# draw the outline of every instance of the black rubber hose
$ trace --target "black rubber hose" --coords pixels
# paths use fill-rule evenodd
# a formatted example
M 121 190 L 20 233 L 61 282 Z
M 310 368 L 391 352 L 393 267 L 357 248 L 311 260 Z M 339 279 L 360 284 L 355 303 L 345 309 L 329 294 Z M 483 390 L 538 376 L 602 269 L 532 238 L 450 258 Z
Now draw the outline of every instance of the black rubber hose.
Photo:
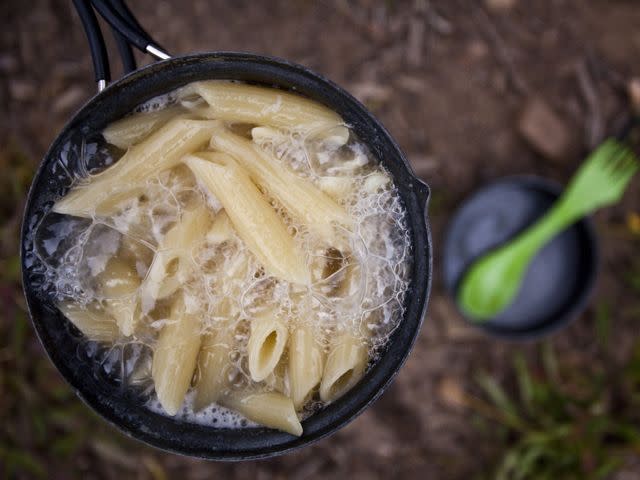
M 90 0 L 94 7 L 100 14 L 111 26 L 119 32 L 132 44 L 141 51 L 147 53 L 146 48 L 149 44 L 153 44 L 153 42 L 134 27 L 126 20 L 117 13 L 111 5 L 101 0 Z
M 112 28 L 112 32 L 115 39 L 120 56 L 123 69 L 124 73 L 128 73 L 134 71 L 137 67 L 135 58 L 133 52 L 132 48 L 126 37 L 125 37 L 116 30 Z
M 103 80 L 106 82 L 110 82 L 110 74 L 109 63 L 103 36 L 96 17 L 91 7 L 89 0 L 73 0 L 74 5 L 82 23 L 89 45 L 91 53 L 96 82 Z
M 109 1 L 113 8 L 124 20 L 128 22 L 131 27 L 137 29 L 139 33 L 143 35 L 148 41 L 156 46 L 161 47 L 148 33 L 140 24 L 137 19 L 124 0 L 109 0 Z

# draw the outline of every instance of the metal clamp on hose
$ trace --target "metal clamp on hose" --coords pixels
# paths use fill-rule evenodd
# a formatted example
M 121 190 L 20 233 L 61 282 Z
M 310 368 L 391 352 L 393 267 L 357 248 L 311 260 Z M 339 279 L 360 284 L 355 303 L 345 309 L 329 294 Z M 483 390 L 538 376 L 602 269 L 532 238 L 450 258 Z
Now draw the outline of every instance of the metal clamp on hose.
M 72 0 L 82 23 L 88 40 L 92 58 L 96 80 L 99 92 L 103 90 L 111 79 L 110 75 L 109 60 L 105 45 L 104 38 L 96 17 L 94 10 L 110 25 L 120 54 L 124 72 L 129 73 L 137 68 L 132 46 L 143 52 L 151 55 L 160 60 L 165 60 L 172 57 L 144 30 L 123 0 Z

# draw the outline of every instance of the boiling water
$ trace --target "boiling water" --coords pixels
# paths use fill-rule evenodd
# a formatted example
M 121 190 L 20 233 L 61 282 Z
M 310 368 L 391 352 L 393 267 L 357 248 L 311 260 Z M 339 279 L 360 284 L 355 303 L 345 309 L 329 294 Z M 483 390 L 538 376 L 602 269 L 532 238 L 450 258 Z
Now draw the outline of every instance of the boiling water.
M 403 316 L 403 307 L 410 267 L 410 243 L 405 210 L 390 176 L 352 132 L 346 145 L 338 145 L 326 134 L 323 141 L 293 133 L 267 137 L 255 141 L 287 168 L 321 188 L 340 203 L 355 221 L 352 230 L 336 227 L 337 242 L 342 250 L 327 246 L 303 225 L 296 222 L 274 199 L 269 199 L 288 227 L 312 271 L 311 285 L 293 285 L 268 275 L 235 233 L 221 242 L 209 237 L 192 246 L 188 256 L 195 266 L 182 288 L 202 312 L 202 334 L 224 329 L 232 331 L 235 345 L 229 356 L 231 389 L 253 384 L 247 371 L 247 346 L 250 319 L 269 305 L 276 305 L 281 314 L 311 323 L 327 352 L 334 337 L 344 331 L 355 332 L 369 348 L 370 364 L 374 362 Z M 201 187 L 188 169 L 181 166 L 148 178 L 143 194 L 124 199 L 116 214 L 108 218 L 97 216 L 85 219 L 45 212 L 31 221 L 33 235 L 25 260 L 32 282 L 55 302 L 68 302 L 100 312 L 106 311 L 114 298 L 104 294 L 104 273 L 109 261 L 117 257 L 142 281 L 166 232 L 180 220 L 182 213 L 205 201 L 214 213 L 221 209 L 221 203 Z M 86 340 L 78 357 L 93 364 L 97 375 L 137 391 L 142 402 L 155 412 L 164 413 L 153 393 L 150 368 L 154 343 L 159 331 L 171 320 L 162 301 L 153 303 L 144 298 L 134 298 L 141 303 L 143 321 L 133 336 L 119 338 L 113 345 L 105 346 Z M 75 186 L 90 188 L 92 175 L 116 161 L 119 154 L 99 141 L 83 139 L 79 143 L 66 145 L 55 168 Z M 238 428 L 255 425 L 236 413 L 213 404 L 200 412 L 194 412 L 191 391 L 178 415 L 185 421 L 229 428 Z M 157 111 L 177 103 L 176 95 L 172 93 L 139 105 L 137 112 Z M 338 286 L 348 277 L 352 279 L 349 289 L 338 294 Z M 277 382 L 273 375 L 260 386 L 271 390 Z M 318 402 L 312 400 L 306 407 L 307 415 L 318 408 Z M 199 108 L 198 102 L 184 102 L 183 109 Z M 248 131 L 244 126 L 232 125 L 235 132 Z

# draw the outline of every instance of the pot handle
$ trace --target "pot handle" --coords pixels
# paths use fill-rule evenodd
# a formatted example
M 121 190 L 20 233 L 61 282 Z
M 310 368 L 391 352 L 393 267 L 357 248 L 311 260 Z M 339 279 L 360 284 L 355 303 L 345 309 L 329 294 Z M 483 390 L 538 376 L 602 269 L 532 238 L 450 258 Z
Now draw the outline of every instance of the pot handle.
M 102 91 L 110 80 L 109 59 L 107 54 L 103 36 L 95 15 L 94 10 L 99 13 L 110 26 L 115 37 L 125 74 L 137 69 L 131 46 L 135 47 L 142 52 L 150 54 L 156 58 L 162 60 L 170 58 L 169 54 L 149 35 L 139 23 L 126 4 L 124 0 L 72 0 L 82 22 L 91 52 L 98 91 Z
M 430 187 L 423 181 L 416 177 L 415 177 L 413 181 L 413 187 L 418 196 L 419 202 L 423 205 L 427 206 L 430 196 Z

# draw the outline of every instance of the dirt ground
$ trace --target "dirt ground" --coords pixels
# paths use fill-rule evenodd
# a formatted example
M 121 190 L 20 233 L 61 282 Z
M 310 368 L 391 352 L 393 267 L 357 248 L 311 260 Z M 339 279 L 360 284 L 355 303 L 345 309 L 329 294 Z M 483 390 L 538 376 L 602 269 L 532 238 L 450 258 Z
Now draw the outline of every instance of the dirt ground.
M 17 277 L 17 230 L 26 186 L 36 165 L 65 122 L 95 91 L 90 58 L 82 30 L 68 0 L 3 1 L 0 5 L 0 152 L 2 205 L 0 306 L 5 313 L 0 319 L 0 454 L 10 452 L 24 469 L 15 478 L 82 478 L 278 479 L 283 478 L 405 478 L 464 479 L 492 473 L 502 445 L 473 423 L 475 415 L 457 401 L 456 391 L 474 392 L 476 372 L 486 371 L 499 381 L 507 377 L 514 352 L 534 356 L 540 345 L 500 342 L 465 324 L 442 289 L 439 276 L 443 230 L 451 214 L 465 196 L 490 180 L 512 174 L 537 174 L 565 183 L 588 150 L 612 131 L 629 110 L 628 85 L 640 76 L 640 4 L 634 0 L 481 0 L 351 1 L 140 0 L 129 2 L 142 23 L 173 54 L 219 50 L 249 51 L 286 58 L 314 69 L 354 93 L 381 119 L 407 154 L 416 172 L 429 183 L 434 193 L 430 213 L 434 233 L 436 278 L 427 317 L 413 353 L 390 389 L 372 408 L 337 434 L 299 452 L 271 460 L 236 464 L 218 464 L 165 454 L 124 438 L 91 414 L 68 391 L 47 360 L 24 316 L 24 306 Z M 596 291 L 584 313 L 550 341 L 561 363 L 576 368 L 606 362 L 625 362 L 639 337 L 638 293 L 625 280 L 631 268 L 638 268 L 638 233 L 628 219 L 640 210 L 640 184 L 637 177 L 620 204 L 594 216 L 601 243 L 601 269 Z M 610 311 L 610 343 L 616 347 L 605 359 L 597 345 L 596 324 L 603 307 Z M 539 119 L 523 119 L 523 113 L 534 101 L 550 110 L 552 131 L 540 138 L 528 131 L 541 128 Z M 617 478 L 640 478 L 640 464 L 631 456 Z M 52 420 L 36 421 L 38 408 L 53 409 L 46 394 L 61 413 Z M 75 445 L 57 445 L 64 433 Z M 89 431 L 84 437 L 73 437 L 75 431 Z

